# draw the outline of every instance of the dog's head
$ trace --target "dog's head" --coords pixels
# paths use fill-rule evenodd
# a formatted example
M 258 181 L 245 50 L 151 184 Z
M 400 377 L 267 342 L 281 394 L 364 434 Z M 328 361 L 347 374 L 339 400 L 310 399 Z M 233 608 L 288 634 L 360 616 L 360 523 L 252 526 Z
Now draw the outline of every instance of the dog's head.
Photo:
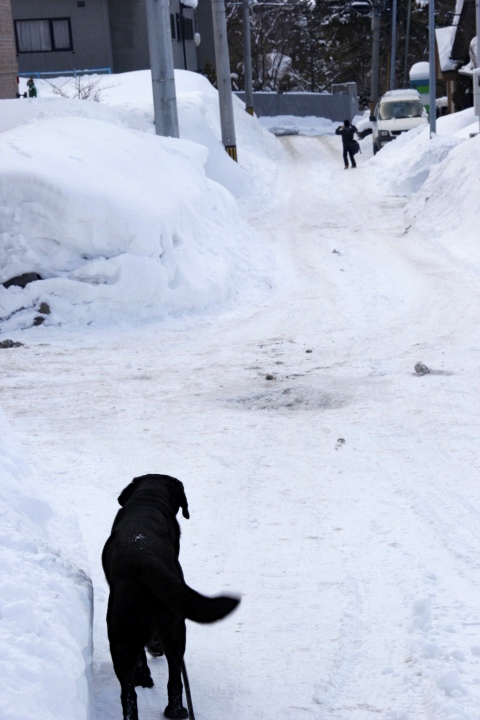
M 166 491 L 170 502 L 175 516 L 181 507 L 183 518 L 190 519 L 187 500 L 182 481 L 167 475 L 151 474 L 137 477 L 124 489 L 118 498 L 119 503 L 123 508 L 129 500 L 138 492 L 143 491 Z

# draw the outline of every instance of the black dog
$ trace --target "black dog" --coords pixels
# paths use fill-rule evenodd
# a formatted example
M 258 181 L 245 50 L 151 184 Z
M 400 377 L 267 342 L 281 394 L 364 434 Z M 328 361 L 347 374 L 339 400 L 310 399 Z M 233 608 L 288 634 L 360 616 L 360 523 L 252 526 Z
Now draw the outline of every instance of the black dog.
M 121 685 L 121 698 L 124 720 L 138 720 L 136 686 L 151 687 L 153 683 L 147 663 L 145 648 L 155 655 L 165 654 L 169 667 L 168 700 L 164 713 L 167 718 L 188 718 L 188 711 L 182 706 L 182 690 L 181 672 L 186 640 L 185 618 L 201 623 L 210 623 L 221 619 L 234 610 L 240 599 L 226 596 L 207 598 L 186 585 L 178 558 L 180 546 L 180 529 L 175 516 L 181 507 L 184 518 L 189 518 L 188 505 L 182 482 L 172 477 L 164 475 L 145 475 L 134 479 L 120 494 L 118 501 L 122 507 L 114 521 L 111 534 L 105 545 L 102 556 L 102 563 L 110 589 L 107 617 L 108 634 L 114 669 Z

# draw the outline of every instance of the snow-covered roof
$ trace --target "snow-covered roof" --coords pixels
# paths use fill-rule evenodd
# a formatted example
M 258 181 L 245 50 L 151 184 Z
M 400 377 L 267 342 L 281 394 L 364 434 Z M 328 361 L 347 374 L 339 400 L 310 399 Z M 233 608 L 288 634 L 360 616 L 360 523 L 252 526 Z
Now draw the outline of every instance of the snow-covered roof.
M 463 8 L 464 0 L 456 0 L 456 3 L 454 16 L 452 28 L 453 32 L 452 33 L 452 44 L 453 42 L 454 34 L 454 30 L 458 24 L 461 13 Z
M 444 28 L 438 28 L 435 32 L 439 57 L 440 67 L 442 73 L 445 72 L 454 71 L 458 64 L 450 57 L 454 38 L 453 30 L 454 26 L 449 26 Z
M 427 78 L 429 77 L 429 62 L 419 62 L 412 65 L 409 74 L 410 80 L 417 80 Z
M 387 91 L 381 98 L 392 99 L 413 98 L 411 97 L 419 98 L 420 96 L 417 90 L 413 89 L 400 89 L 396 90 Z
M 457 0 L 454 21 L 452 28 L 452 42 L 451 57 L 463 63 L 466 62 L 469 56 L 469 47 L 471 40 L 475 34 L 476 20 L 476 4 L 475 0 Z
M 450 37 L 449 41 L 450 45 L 450 54 L 452 53 L 453 45 L 454 44 L 457 30 L 461 13 L 463 8 L 464 0 L 456 0 L 454 16 L 452 25 L 450 29 Z

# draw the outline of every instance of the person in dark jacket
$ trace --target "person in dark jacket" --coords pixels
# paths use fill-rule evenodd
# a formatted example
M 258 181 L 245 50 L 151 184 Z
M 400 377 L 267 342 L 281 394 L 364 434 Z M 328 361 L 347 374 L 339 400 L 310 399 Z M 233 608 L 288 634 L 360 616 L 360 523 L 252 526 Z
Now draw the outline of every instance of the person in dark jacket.
M 345 165 L 345 169 L 349 168 L 348 158 L 349 156 L 352 168 L 356 168 L 356 163 L 354 157 L 352 145 L 354 141 L 354 134 L 358 132 L 357 128 L 346 119 L 343 125 L 338 127 L 335 132 L 336 135 L 342 135 L 343 151 L 343 157 Z
M 30 77 L 26 84 L 27 84 L 28 90 L 28 97 L 31 98 L 36 98 L 37 96 L 37 90 L 33 77 Z

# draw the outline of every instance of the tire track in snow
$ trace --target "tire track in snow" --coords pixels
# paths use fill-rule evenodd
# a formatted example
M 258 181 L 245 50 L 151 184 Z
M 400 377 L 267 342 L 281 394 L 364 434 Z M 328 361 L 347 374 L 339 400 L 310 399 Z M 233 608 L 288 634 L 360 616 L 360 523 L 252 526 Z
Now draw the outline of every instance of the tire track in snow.
M 294 150 L 283 169 L 277 205 L 254 222 L 278 253 L 283 282 L 269 304 L 220 317 L 168 323 L 154 329 L 76 338 L 48 334 L 52 347 L 39 348 L 33 364 L 28 348 L 3 361 L 10 374 L 4 400 L 43 483 L 66 502 L 73 497 L 85 529 L 111 526 L 120 482 L 144 470 L 169 471 L 185 479 L 192 510 L 192 528 L 184 531 L 182 555 L 189 581 L 216 592 L 216 578 L 231 577 L 246 594 L 237 618 L 203 635 L 201 629 L 190 632 L 188 664 L 199 716 L 295 720 L 363 720 L 378 716 L 387 720 L 475 719 L 475 657 L 468 654 L 468 643 L 474 644 L 475 620 L 476 585 L 472 590 L 468 571 L 475 549 L 473 519 L 466 522 L 468 499 L 453 493 L 453 521 L 441 505 L 449 500 L 449 488 L 420 487 L 436 452 L 410 440 L 425 436 L 434 411 L 427 411 L 434 393 L 444 398 L 449 378 L 413 378 L 411 370 L 419 352 L 438 353 L 442 343 L 462 349 L 474 338 L 461 340 L 451 308 L 464 297 L 456 291 L 457 274 L 401 235 L 402 200 L 381 198 L 369 184 L 367 167 L 355 176 L 342 170 L 340 148 L 325 140 L 297 139 L 284 142 Z M 337 407 L 271 411 L 240 403 L 224 406 L 218 396 L 241 398 L 266 384 L 262 368 L 282 361 L 286 376 L 307 374 L 313 388 L 331 387 L 343 398 L 355 386 L 355 401 Z M 97 643 L 100 706 L 106 717 L 118 717 L 118 688 L 105 644 Z M 159 690 L 149 694 L 143 718 L 158 717 L 165 693 L 164 667 L 159 665 Z M 100 540 L 88 538 L 98 588 Z M 430 431 L 445 441 L 450 419 Z M 451 546 L 443 576 L 440 572 L 445 542 Z M 453 555 L 464 543 L 467 547 L 467 561 Z M 453 622 L 465 632 L 450 633 L 445 627 Z M 463 683 L 447 673 L 464 669 Z M 337 437 L 347 438 L 341 450 L 334 447 Z M 96 489 L 86 499 L 85 482 Z M 105 603 L 99 602 L 102 627 Z M 315 361 L 304 350 L 313 346 Z

